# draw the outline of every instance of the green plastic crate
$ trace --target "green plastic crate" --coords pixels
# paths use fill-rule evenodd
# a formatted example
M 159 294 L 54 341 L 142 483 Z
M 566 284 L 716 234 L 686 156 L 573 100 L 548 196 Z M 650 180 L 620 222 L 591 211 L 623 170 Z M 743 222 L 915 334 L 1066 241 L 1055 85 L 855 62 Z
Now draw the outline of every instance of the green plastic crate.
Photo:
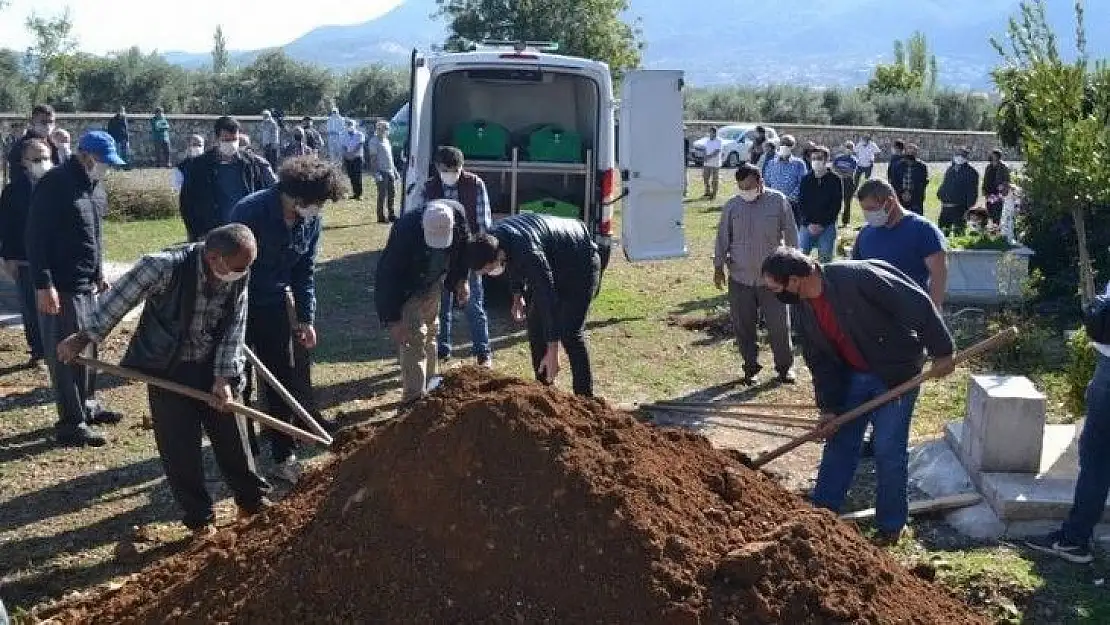
M 527 151 L 529 160 L 539 162 L 552 162 L 575 163 L 583 162 L 582 139 L 581 135 L 575 132 L 566 130 L 557 125 L 546 125 L 532 132 L 528 138 Z
M 579 206 L 552 198 L 544 198 L 521 204 L 519 208 L 521 213 L 530 213 L 543 214 L 574 219 L 581 219 L 581 209 Z
M 498 124 L 481 120 L 468 121 L 456 125 L 453 130 L 452 139 L 453 144 L 462 151 L 466 158 L 494 160 L 503 160 L 507 158 L 510 141 L 510 133 L 506 128 Z

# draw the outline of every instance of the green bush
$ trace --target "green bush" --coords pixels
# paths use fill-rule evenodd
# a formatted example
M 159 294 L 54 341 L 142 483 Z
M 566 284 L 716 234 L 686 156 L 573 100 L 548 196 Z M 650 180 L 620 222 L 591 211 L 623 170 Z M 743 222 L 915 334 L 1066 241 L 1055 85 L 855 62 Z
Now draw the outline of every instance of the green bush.
M 929 129 L 937 127 L 938 107 L 928 96 L 920 93 L 905 93 L 903 94 L 881 95 L 875 97 L 872 101 L 875 107 L 879 122 L 882 126 L 902 128 L 922 128 Z
M 157 169 L 153 170 L 135 170 L 110 173 L 105 181 L 108 198 L 108 210 L 107 219 L 117 221 L 149 220 L 170 218 L 179 216 L 178 197 L 169 184 L 170 170 Z
M 937 108 L 937 128 L 951 130 L 971 129 L 976 130 L 989 130 L 993 128 L 994 106 L 987 96 L 968 92 L 960 92 L 949 90 L 942 90 L 933 95 L 933 101 Z
M 874 126 L 878 124 L 878 115 L 873 104 L 869 101 L 858 91 L 851 91 L 835 89 L 825 90 L 824 99 L 824 105 L 830 116 L 830 123 L 834 125 L 853 126 Z
M 1085 414 L 1086 408 L 1085 398 L 1087 386 L 1094 374 L 1098 354 L 1088 338 L 1084 329 L 1081 327 L 1068 342 L 1069 363 L 1066 371 L 1067 385 L 1066 410 L 1077 419 Z

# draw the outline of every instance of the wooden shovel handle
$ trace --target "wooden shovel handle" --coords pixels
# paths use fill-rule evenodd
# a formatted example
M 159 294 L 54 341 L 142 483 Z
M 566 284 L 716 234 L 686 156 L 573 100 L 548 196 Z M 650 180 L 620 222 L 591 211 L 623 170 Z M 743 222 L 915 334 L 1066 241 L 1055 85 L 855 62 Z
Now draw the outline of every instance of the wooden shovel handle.
M 212 403 L 218 401 L 214 395 L 168 380 L 149 375 L 138 371 L 83 357 L 76 357 L 73 362 L 80 365 L 168 390 L 193 399 L 207 403 Z M 257 410 L 236 402 L 227 402 L 227 407 L 233 412 L 301 440 L 326 446 L 330 445 L 330 441 L 298 428 Z
M 924 371 L 913 378 L 843 414 L 826 421 L 810 432 L 792 440 L 773 450 L 761 455 L 751 463 L 751 468 L 759 468 L 810 441 L 826 438 L 845 424 L 873 411 L 889 402 L 918 387 L 934 376 L 928 371 Z M 990 338 L 954 355 L 953 360 L 957 366 L 969 360 L 1007 344 L 1018 336 L 1018 328 L 1011 327 Z
M 244 346 L 243 350 L 245 355 L 265 382 L 279 394 L 282 398 L 310 428 L 319 438 L 328 444 L 332 443 L 332 438 L 278 379 L 264 364 L 249 347 Z

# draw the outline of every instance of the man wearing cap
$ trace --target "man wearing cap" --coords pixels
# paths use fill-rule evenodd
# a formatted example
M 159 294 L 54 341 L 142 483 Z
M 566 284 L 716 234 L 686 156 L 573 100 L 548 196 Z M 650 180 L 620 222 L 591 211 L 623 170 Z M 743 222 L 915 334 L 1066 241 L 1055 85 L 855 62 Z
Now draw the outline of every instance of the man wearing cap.
M 111 136 L 102 131 L 91 131 L 80 138 L 77 153 L 41 178 L 33 196 L 27 225 L 26 250 L 35 287 L 44 349 L 54 389 L 59 420 L 56 425 L 58 442 L 75 446 L 103 446 L 106 441 L 102 435 L 90 428 L 90 424 L 111 424 L 120 421 L 121 415 L 103 410 L 94 398 L 95 378 L 93 372 L 80 365 L 66 365 L 57 360 L 57 344 L 69 336 L 84 329 L 96 304 L 96 296 L 109 288 L 102 271 L 101 217 L 107 208 L 107 197 L 102 181 L 109 166 L 124 166 Z M 96 348 L 89 347 L 94 357 Z
M 468 236 L 468 228 L 464 209 L 459 202 L 452 200 L 432 200 L 422 210 L 405 212 L 394 224 L 377 266 L 374 288 L 378 318 L 399 348 L 403 391 L 402 402 L 407 403 L 417 400 L 426 392 L 428 382 L 437 372 L 437 339 L 439 320 L 440 299 L 446 284 L 455 293 L 459 306 L 465 306 L 470 296 L 464 255 Z
M 468 245 L 468 263 L 471 270 L 480 275 L 496 276 L 507 272 L 513 294 L 512 315 L 517 322 L 527 320 L 527 331 L 533 368 L 537 379 L 547 384 L 553 384 L 560 370 L 558 349 L 561 342 L 568 355 L 574 394 L 582 396 L 593 396 L 593 380 L 585 333 L 585 324 L 589 308 L 599 289 L 601 268 L 598 249 L 585 225 L 580 220 L 533 214 L 520 214 L 503 220 Z

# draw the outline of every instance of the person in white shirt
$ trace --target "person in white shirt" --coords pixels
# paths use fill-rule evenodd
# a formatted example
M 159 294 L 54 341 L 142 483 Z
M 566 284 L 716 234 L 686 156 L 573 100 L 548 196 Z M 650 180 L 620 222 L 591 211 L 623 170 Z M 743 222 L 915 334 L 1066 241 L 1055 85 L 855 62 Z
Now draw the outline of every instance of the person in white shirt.
M 344 117 L 340 113 L 337 107 L 333 107 L 329 115 L 326 126 L 328 138 L 327 146 L 328 150 L 328 159 L 334 162 L 341 162 L 343 159 L 344 147 L 344 140 L 346 132 L 346 125 Z
M 854 176 L 855 187 L 858 187 L 861 180 L 865 177 L 869 180 L 872 176 L 874 164 L 877 156 L 881 153 L 881 148 L 875 143 L 870 135 L 864 135 L 856 146 L 854 153 L 858 163 Z
M 363 152 L 366 140 L 364 133 L 359 130 L 355 119 L 347 119 L 345 123 L 345 134 L 342 139 L 343 152 L 342 156 L 345 168 L 351 182 L 353 195 L 352 199 L 356 201 L 361 199 L 363 192 L 363 167 L 364 163 Z
M 717 137 L 717 128 L 710 128 L 708 139 L 705 144 L 705 154 L 703 164 L 703 180 L 705 188 L 704 198 L 714 199 L 717 195 L 719 184 L 719 171 L 722 164 L 722 154 L 723 142 Z

